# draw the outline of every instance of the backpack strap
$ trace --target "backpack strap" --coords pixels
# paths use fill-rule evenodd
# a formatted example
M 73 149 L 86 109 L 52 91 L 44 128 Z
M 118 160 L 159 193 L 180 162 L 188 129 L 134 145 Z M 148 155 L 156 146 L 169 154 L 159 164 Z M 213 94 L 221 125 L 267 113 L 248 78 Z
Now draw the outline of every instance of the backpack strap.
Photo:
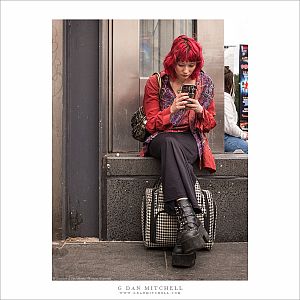
M 159 94 L 158 92 L 159 96 L 160 99 L 161 82 L 161 77 L 159 72 L 156 72 L 151 75 L 156 75 L 157 77 L 158 82 L 159 86 Z

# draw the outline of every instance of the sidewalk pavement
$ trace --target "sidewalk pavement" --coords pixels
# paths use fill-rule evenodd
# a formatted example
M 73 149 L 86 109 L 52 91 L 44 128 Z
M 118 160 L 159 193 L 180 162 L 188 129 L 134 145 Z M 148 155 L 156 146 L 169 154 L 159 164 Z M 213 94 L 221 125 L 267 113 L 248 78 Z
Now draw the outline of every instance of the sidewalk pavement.
M 100 241 L 95 238 L 70 238 L 64 241 L 53 242 L 52 247 L 52 276 L 53 280 L 160 280 L 248 280 L 248 244 L 244 242 L 240 243 L 215 243 L 211 251 L 201 250 L 197 252 L 197 258 L 195 266 L 191 268 L 173 268 L 171 262 L 171 250 L 153 249 L 146 249 L 142 242 L 136 242 L 126 241 L 122 242 L 112 241 Z

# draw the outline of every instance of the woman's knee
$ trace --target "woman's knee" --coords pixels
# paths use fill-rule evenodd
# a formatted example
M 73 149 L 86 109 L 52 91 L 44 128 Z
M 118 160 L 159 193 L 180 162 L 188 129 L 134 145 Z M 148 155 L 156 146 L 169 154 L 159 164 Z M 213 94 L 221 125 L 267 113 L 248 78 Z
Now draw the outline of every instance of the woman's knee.
M 238 149 L 241 149 L 244 153 L 248 153 L 248 143 L 245 141 L 239 138 L 235 137 L 229 137 L 231 138 L 226 138 L 224 141 L 224 148 L 225 152 L 233 152 Z
M 163 146 L 165 145 L 177 143 L 176 138 L 173 136 L 167 133 L 161 133 L 150 143 L 152 143 L 156 145 Z
M 152 140 L 149 146 L 150 154 L 155 157 L 160 157 L 161 153 L 161 151 L 167 150 L 168 149 L 170 145 L 175 145 L 177 144 L 176 139 L 172 135 L 164 133 L 162 133 L 160 134 Z
M 161 149 L 168 148 L 171 146 L 172 148 L 181 146 L 180 145 L 180 144 L 174 136 L 168 134 L 162 134 L 161 137 L 160 141 L 160 145 Z

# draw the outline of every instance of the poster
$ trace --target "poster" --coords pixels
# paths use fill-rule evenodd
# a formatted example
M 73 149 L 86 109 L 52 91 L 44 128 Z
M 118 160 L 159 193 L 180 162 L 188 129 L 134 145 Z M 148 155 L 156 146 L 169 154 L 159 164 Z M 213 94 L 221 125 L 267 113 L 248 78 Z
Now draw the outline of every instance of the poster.
M 248 45 L 240 45 L 239 63 L 239 67 L 240 99 L 239 124 L 242 130 L 247 131 L 248 131 Z

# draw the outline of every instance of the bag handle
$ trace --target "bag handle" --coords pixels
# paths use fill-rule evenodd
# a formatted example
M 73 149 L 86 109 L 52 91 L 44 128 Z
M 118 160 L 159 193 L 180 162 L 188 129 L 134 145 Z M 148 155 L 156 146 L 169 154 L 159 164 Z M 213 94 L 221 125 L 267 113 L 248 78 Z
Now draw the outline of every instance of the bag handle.
M 153 187 L 153 190 L 157 191 L 162 183 L 162 177 L 160 176 L 156 181 Z

